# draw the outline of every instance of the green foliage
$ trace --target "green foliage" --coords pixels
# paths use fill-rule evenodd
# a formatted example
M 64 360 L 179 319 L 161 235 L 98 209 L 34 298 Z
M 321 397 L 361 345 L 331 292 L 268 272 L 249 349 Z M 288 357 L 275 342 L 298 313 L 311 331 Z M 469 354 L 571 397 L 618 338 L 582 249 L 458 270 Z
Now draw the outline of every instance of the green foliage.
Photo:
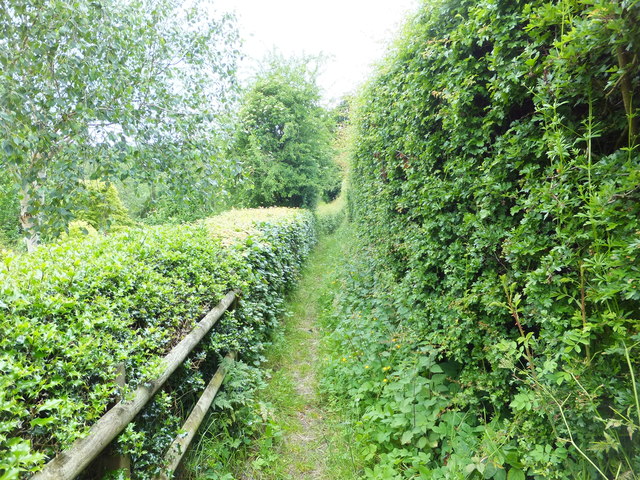
M 364 243 L 360 262 L 353 267 L 336 324 L 335 345 L 346 352 L 344 366 L 338 358 L 327 383 L 335 395 L 361 399 L 353 407 L 361 415 L 363 443 L 370 443 L 371 478 L 411 478 L 416 475 L 498 478 L 637 478 L 640 467 L 637 387 L 640 311 L 640 219 L 638 132 L 632 100 L 638 96 L 640 72 L 635 56 L 640 39 L 638 2 L 479 2 L 442 0 L 424 4 L 358 102 L 355 151 L 348 205 Z M 430 409 L 403 412 L 413 387 Z M 385 349 L 392 338 L 402 339 L 400 360 Z M 429 358 L 446 373 L 444 380 L 426 366 L 411 370 Z M 402 368 L 398 376 L 382 378 L 382 367 Z M 428 417 L 417 432 L 418 411 Z
M 119 439 L 120 448 L 133 456 L 136 478 L 150 478 L 162 468 L 162 454 L 218 363 L 221 353 L 234 350 L 248 363 L 259 362 L 269 330 L 276 324 L 286 290 L 293 284 L 300 266 L 314 242 L 313 217 L 307 212 L 282 209 L 238 212 L 238 223 L 227 217 L 192 225 L 124 229 L 106 237 L 98 235 L 68 238 L 27 255 L 3 253 L 0 275 L 0 437 L 0 470 L 6 479 L 18 478 L 25 472 L 38 469 L 44 461 L 83 435 L 104 412 L 118 391 L 114 381 L 116 367 L 124 362 L 128 386 L 132 389 L 153 376 L 160 357 L 231 289 L 241 289 L 243 298 L 238 309 L 225 316 L 156 397 Z M 234 231 L 234 236 L 222 236 L 217 227 Z
M 192 2 L 187 6 L 176 0 L 80 0 L 72 2 L 61 1 L 1 0 L 0 32 L 3 40 L 0 44 L 0 170 L 10 171 L 21 200 L 21 222 L 32 246 L 40 235 L 54 235 L 64 229 L 70 219 L 76 192 L 85 178 L 113 180 L 131 177 L 146 183 L 172 184 L 179 193 L 212 197 L 228 166 L 219 160 L 220 117 L 233 90 L 237 36 L 230 17 L 214 18 L 200 1 Z
M 272 407 L 256 399 L 256 392 L 266 386 L 263 370 L 243 363 L 237 363 L 227 375 L 225 382 L 225 389 L 216 398 L 210 414 L 203 424 L 203 431 L 198 441 L 191 450 L 186 460 L 187 466 L 184 479 L 234 480 L 230 471 L 244 460 L 244 453 L 249 449 L 256 435 L 263 433 L 270 439 L 265 441 L 265 447 L 273 446 L 273 440 L 281 435 L 272 418 Z
M 106 230 L 112 225 L 131 225 L 132 222 L 125 207 L 122 202 L 116 188 L 113 184 L 108 184 L 98 181 L 88 181 L 84 183 L 85 189 L 76 201 L 74 201 L 74 216 L 76 220 L 85 221 L 95 229 L 100 230 Z
M 325 176 L 325 180 L 321 186 L 321 200 L 325 202 L 330 202 L 336 199 L 342 190 L 343 182 L 343 174 L 337 164 L 332 161 L 327 167 Z
M 321 367 L 315 345 L 319 335 L 319 318 L 329 311 L 330 292 L 337 286 L 338 265 L 342 262 L 342 237 L 338 235 L 325 235 L 320 237 L 318 243 L 307 260 L 299 282 L 287 300 L 280 324 L 272 333 L 272 342 L 265 351 L 266 362 L 259 371 L 245 366 L 229 373 L 240 394 L 237 398 L 242 401 L 229 406 L 226 396 L 219 398 L 197 446 L 192 448 L 182 476 L 186 479 L 217 479 L 250 478 L 258 480 L 277 480 L 312 475 L 323 478 L 348 479 L 351 468 L 345 456 L 335 454 L 350 444 L 342 439 L 342 426 L 315 394 L 315 372 Z M 233 414 L 229 415 L 226 409 L 233 409 Z
M 19 206 L 17 189 L 7 172 L 0 171 L 0 248 L 12 246 L 19 240 Z
M 98 232 L 92 225 L 85 221 L 79 220 L 70 222 L 68 226 L 67 232 L 63 232 L 60 236 L 60 239 L 64 241 L 70 238 L 79 239 L 87 235 L 90 236 L 94 236 L 98 235 Z
M 249 206 L 279 206 L 313 207 L 325 190 L 335 188 L 331 182 L 337 175 L 337 170 L 331 159 L 331 117 L 319 104 L 320 94 L 316 81 L 316 74 L 308 65 L 309 59 L 289 60 L 274 57 L 263 71 L 259 73 L 243 97 L 233 149 L 233 153 L 243 164 L 245 178 L 239 190 L 240 197 Z
M 342 223 L 344 221 L 346 209 L 345 206 L 345 194 L 343 193 L 330 203 L 321 203 L 315 211 L 317 233 L 326 235 L 334 233 Z

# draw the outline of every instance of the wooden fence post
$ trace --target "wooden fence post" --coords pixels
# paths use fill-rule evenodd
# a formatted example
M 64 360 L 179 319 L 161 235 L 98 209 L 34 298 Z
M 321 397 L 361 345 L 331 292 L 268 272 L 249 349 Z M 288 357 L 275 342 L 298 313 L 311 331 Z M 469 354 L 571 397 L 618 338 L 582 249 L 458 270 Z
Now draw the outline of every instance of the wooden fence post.
M 173 476 L 204 418 L 221 386 L 226 375 L 227 369 L 224 363 L 217 370 L 188 417 L 182 428 L 185 433 L 178 435 L 170 446 L 165 456 L 166 468 L 155 480 L 171 480 Z M 225 358 L 225 362 L 231 362 L 235 361 L 236 353 L 229 353 Z

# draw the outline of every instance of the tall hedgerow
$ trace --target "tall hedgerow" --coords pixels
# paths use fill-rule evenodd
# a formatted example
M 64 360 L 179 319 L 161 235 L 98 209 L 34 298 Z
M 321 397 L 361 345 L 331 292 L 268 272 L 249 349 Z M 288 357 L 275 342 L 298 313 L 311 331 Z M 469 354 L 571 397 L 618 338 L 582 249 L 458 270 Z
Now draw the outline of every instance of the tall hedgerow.
M 333 341 L 350 354 L 333 366 L 331 391 L 357 396 L 359 411 L 370 421 L 362 431 L 369 443 L 367 458 L 380 464 L 369 472 L 370 478 L 414 478 L 415 472 L 435 478 L 453 474 L 499 478 L 636 478 L 640 471 L 638 377 L 640 370 L 640 158 L 638 140 L 640 9 L 637 1 L 494 1 L 439 0 L 424 3 L 360 98 L 349 206 L 369 255 L 350 280 Z M 356 371 L 377 382 L 353 385 Z

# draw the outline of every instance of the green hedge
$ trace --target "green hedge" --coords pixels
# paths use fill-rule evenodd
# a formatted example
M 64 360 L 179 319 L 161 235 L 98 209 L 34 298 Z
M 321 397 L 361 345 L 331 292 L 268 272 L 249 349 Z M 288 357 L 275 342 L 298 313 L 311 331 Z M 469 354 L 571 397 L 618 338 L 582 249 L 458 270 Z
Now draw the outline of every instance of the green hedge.
M 341 194 L 330 203 L 323 203 L 318 206 L 315 211 L 315 217 L 318 234 L 323 235 L 331 234 L 336 231 L 338 227 L 342 224 L 345 219 L 346 213 L 346 209 L 345 194 Z
M 637 2 L 574 1 L 548 2 L 437 0 L 423 5 L 361 97 L 349 204 L 361 237 L 366 238 L 362 262 L 354 266 L 343 303 L 343 315 L 335 322 L 334 346 L 346 352 L 334 365 L 327 387 L 337 395 L 358 397 L 357 410 L 367 421 L 361 430 L 369 446 L 365 456 L 378 465 L 370 470 L 369 478 L 411 478 L 417 474 L 439 479 L 447 475 L 492 478 L 550 478 L 603 478 L 596 468 L 609 478 L 637 478 L 640 471 L 640 407 L 631 372 L 640 373 L 640 162 L 635 104 L 639 96 L 640 7 Z
M 117 364 L 124 361 L 128 385 L 132 388 L 153 376 L 160 357 L 232 288 L 242 290 L 241 307 L 226 316 L 164 388 L 120 437 L 120 449 L 132 455 L 136 478 L 149 478 L 161 468 L 160 458 L 224 352 L 236 349 L 244 361 L 257 361 L 269 328 L 276 322 L 285 290 L 292 285 L 302 262 L 315 240 L 313 217 L 309 212 L 284 209 L 234 211 L 198 224 L 123 230 L 110 236 L 72 237 L 55 245 L 45 245 L 29 256 L 5 253 L 0 268 L 0 466 L 0 477 L 7 480 L 41 468 L 45 461 L 86 433 L 91 424 L 104 413 L 117 391 L 113 381 Z

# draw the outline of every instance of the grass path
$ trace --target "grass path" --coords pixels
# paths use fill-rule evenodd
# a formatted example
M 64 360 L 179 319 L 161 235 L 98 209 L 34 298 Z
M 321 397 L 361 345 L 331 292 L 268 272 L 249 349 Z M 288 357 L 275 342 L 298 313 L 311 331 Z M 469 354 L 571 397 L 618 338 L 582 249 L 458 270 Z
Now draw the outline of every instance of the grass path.
M 322 237 L 306 261 L 297 286 L 287 297 L 284 309 L 288 313 L 284 315 L 265 353 L 266 360 L 257 371 L 255 366 L 245 365 L 230 376 L 238 389 L 248 392 L 237 412 L 239 416 L 229 418 L 227 411 L 213 412 L 209 421 L 212 429 L 204 429 L 199 440 L 188 456 L 181 478 L 189 480 L 356 480 L 359 476 L 352 450 L 353 438 L 351 425 L 354 419 L 345 419 L 338 406 L 330 407 L 320 394 L 318 384 L 325 359 L 332 354 L 326 348 L 324 339 L 328 333 L 322 329 L 334 307 L 333 302 L 349 242 L 349 229 L 343 225 L 336 233 Z
M 319 319 L 328 303 L 343 253 L 339 233 L 321 239 L 307 261 L 298 286 L 288 298 L 286 309 L 291 313 L 284 319 L 284 326 L 268 355 L 267 367 L 273 371 L 268 387 L 260 395 L 262 400 L 272 406 L 273 426 L 268 432 L 256 442 L 254 453 L 245 465 L 243 479 L 252 480 L 343 479 L 343 475 L 337 472 L 338 467 L 330 461 L 334 457 L 331 450 L 337 448 L 341 441 L 336 420 L 323 406 L 318 393 L 318 369 L 320 365 L 320 352 L 321 330 Z

